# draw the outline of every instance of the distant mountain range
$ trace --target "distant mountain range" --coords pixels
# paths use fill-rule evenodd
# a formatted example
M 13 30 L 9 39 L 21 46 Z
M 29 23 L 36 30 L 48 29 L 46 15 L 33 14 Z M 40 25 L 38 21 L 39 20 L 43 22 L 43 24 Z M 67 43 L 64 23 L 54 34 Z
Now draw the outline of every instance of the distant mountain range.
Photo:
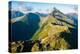
M 74 13 L 69 13 L 65 15 L 70 19 L 73 20 L 75 25 L 78 25 L 78 14 Z
M 34 12 L 37 14 L 41 16 L 41 17 L 45 17 L 49 14 L 38 13 L 40 12 Z
M 12 10 L 8 11 L 11 13 L 11 18 L 14 18 L 19 17 L 24 15 L 25 14 L 19 11 L 10 11 Z
M 24 14 L 21 12 L 20 11 L 11 11 L 11 20 L 13 23 L 12 23 L 12 31 L 13 31 L 13 35 L 12 36 L 13 36 L 14 40 L 17 40 L 18 38 L 16 38 L 17 36 L 21 36 L 19 38 L 21 37 L 21 39 L 27 40 L 26 39 L 30 39 L 30 37 L 32 37 L 34 33 L 37 31 L 37 29 L 39 29 L 40 25 L 43 26 L 46 23 L 44 22 L 44 24 L 39 24 L 43 22 L 43 20 L 40 19 L 44 18 L 45 21 L 47 18 L 50 18 L 48 16 L 52 16 L 53 18 L 57 19 L 57 23 L 56 24 L 64 24 L 63 22 L 66 22 L 67 24 L 70 24 L 68 26 L 71 25 L 71 26 L 77 25 L 77 14 L 70 13 L 70 14 L 65 14 L 59 11 L 58 9 L 55 8 L 52 13 L 49 14 L 38 13 L 37 11 L 36 13 L 27 13 L 27 14 Z M 20 31 L 22 31 L 20 32 Z M 18 34 L 20 34 L 18 35 Z M 66 24 L 65 24 L 66 25 Z M 15 38 L 14 37 L 15 37 Z M 23 38 L 24 37 L 24 38 Z M 26 38 L 25 38 L 26 37 Z
M 78 27 L 77 29 L 78 25 L 77 14 L 69 13 L 71 14 L 65 14 L 60 11 L 59 10 L 55 8 L 55 10 L 53 10 L 50 14 L 46 14 L 35 12 L 37 13 L 31 13 L 23 14 L 22 12 L 18 11 L 10 11 L 12 12 L 11 15 L 11 19 L 10 17 L 11 23 L 11 29 L 10 29 L 12 33 L 10 34 L 13 34 L 9 37 L 11 44 L 14 42 L 20 41 L 24 41 L 24 45 L 23 52 L 26 51 L 35 51 L 39 50 L 38 51 L 54 50 L 69 49 L 74 49 L 78 48 L 77 45 L 77 37 Z M 16 45 L 15 47 L 17 47 Z M 38 49 L 36 50 L 34 49 Z

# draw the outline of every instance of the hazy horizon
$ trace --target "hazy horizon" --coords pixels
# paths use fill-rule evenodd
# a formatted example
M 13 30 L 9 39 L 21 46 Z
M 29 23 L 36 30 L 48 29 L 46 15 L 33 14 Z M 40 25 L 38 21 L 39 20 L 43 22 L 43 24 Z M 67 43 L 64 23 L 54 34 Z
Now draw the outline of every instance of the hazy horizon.
M 49 12 L 53 11 L 53 9 L 54 7 L 61 11 L 62 12 L 66 14 L 69 13 L 77 13 L 78 10 L 76 9 L 79 8 L 75 5 L 63 4 L 49 3 L 43 3 L 29 2 L 24 2 L 20 1 L 22 2 L 12 1 L 11 6 L 12 4 L 12 10 L 18 10 L 24 12 L 22 13 L 33 12 L 46 13 L 51 13 Z

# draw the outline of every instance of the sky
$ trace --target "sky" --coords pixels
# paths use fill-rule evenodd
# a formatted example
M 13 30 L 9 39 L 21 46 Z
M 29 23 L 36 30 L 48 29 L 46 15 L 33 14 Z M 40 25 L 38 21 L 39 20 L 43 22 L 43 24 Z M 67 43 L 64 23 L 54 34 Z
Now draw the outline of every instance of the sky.
M 44 13 L 48 13 L 52 12 L 54 7 L 61 11 L 62 12 L 66 14 L 69 13 L 77 13 L 78 12 L 77 9 L 77 5 L 68 4 L 64 4 L 50 3 L 43 3 L 29 2 L 17 1 L 13 1 L 11 5 L 12 6 L 12 10 L 19 10 L 23 12 L 23 13 L 32 12 L 37 12 Z

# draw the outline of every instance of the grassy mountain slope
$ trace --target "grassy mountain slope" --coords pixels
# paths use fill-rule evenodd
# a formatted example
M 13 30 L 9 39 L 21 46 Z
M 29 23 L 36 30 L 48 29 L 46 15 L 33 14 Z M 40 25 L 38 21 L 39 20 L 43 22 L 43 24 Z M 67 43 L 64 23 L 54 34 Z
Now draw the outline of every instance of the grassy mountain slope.
M 74 27 L 70 25 L 65 22 L 62 22 L 51 16 L 47 16 L 46 18 L 48 18 L 46 20 L 44 18 L 42 22 L 42 25 L 39 30 L 35 33 L 32 39 L 32 40 L 36 40 L 40 39 L 40 37 L 48 36 L 46 35 L 50 32 L 48 31 L 54 30 L 54 32 L 59 33 L 57 32 L 69 31 L 68 28 L 69 27 L 73 28 Z M 51 24 L 54 23 L 60 23 L 56 25 Z M 61 22 L 63 25 L 62 27 L 60 24 Z M 44 19 L 45 21 L 45 23 L 44 21 L 43 23 Z
M 74 46 L 76 44 L 76 40 L 74 44 L 73 42 L 75 41 L 72 39 L 73 34 L 72 36 L 73 29 L 76 27 L 74 25 L 69 23 L 65 21 L 67 19 L 61 18 L 63 19 L 58 19 L 50 15 L 49 15 L 45 17 L 40 17 L 39 27 L 40 26 L 39 28 L 35 33 L 30 40 L 32 41 L 26 41 L 28 40 L 24 41 L 20 42 L 22 41 L 17 41 L 22 43 L 18 43 L 17 44 L 16 46 L 16 41 L 14 45 L 13 43 L 15 42 L 10 43 L 13 45 L 11 45 L 12 47 L 11 46 L 12 51 L 16 50 L 14 51 L 17 52 L 17 46 L 19 46 L 19 44 L 22 44 L 20 45 L 22 50 L 19 52 L 25 52 L 23 51 L 27 52 L 32 51 L 32 52 L 37 51 L 44 51 L 49 50 L 47 51 L 54 50 L 68 49 L 71 48 L 73 46 L 74 48 L 73 44 Z
M 36 40 L 40 40 L 42 45 L 43 44 L 43 46 L 42 49 L 44 49 L 44 50 L 55 50 L 55 49 L 69 49 L 70 45 L 63 37 L 61 37 L 61 33 L 65 32 L 64 33 L 69 33 L 70 34 L 70 30 L 68 28 L 74 28 L 74 26 L 71 25 L 66 23 L 65 21 L 61 21 L 51 16 L 48 16 L 46 17 L 47 18 L 44 23 L 42 22 L 43 24 L 42 24 L 42 27 L 34 35 L 31 40 L 37 41 Z M 38 47 L 38 45 L 36 46 L 35 43 L 34 46 L 32 47 L 32 51 L 36 51 L 36 50 L 33 50 L 35 48 L 35 46 Z M 66 36 L 66 37 L 70 37 L 70 35 L 68 36 L 68 35 L 66 35 L 64 37 Z M 49 46 L 47 47 L 48 44 Z M 56 23 L 57 23 L 57 24 Z M 55 24 L 56 24 L 56 25 Z M 49 48 L 48 48 L 49 47 Z

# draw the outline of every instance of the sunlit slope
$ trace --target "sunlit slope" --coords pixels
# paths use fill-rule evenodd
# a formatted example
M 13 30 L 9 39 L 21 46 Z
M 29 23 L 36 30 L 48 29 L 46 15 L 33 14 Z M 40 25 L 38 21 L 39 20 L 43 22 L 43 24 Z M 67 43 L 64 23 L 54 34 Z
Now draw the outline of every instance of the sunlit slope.
M 52 50 L 55 49 L 53 50 L 58 49 L 67 49 L 71 46 L 70 45 L 62 36 L 61 38 L 61 34 L 62 32 L 66 33 L 70 33 L 70 32 L 69 28 L 73 28 L 75 27 L 71 25 L 66 23 L 65 21 L 61 21 L 51 16 L 47 16 L 45 21 L 44 18 L 42 22 L 42 27 L 35 33 L 31 40 L 37 41 L 36 40 L 42 41 L 41 42 L 42 45 L 43 43 L 43 47 L 41 48 L 46 48 L 44 50 Z M 34 49 L 37 49 L 33 47 L 39 47 L 37 46 L 39 45 L 36 46 L 36 45 L 32 47 L 32 50 L 34 51 L 36 50 L 33 50 Z M 49 45 L 49 48 L 45 46 Z M 65 36 L 70 37 L 70 34 L 69 36 L 65 35 Z M 47 49 L 47 48 L 48 48 L 49 49 Z
M 41 37 L 45 38 L 43 37 L 47 37 L 50 32 L 53 31 L 52 33 L 54 34 L 66 31 L 69 32 L 68 27 L 69 27 L 73 28 L 74 27 L 70 25 L 65 22 L 60 21 L 55 18 L 51 16 L 47 16 L 44 20 L 43 18 L 42 24 L 40 25 L 42 25 L 39 30 L 35 33 L 32 39 L 33 40 L 38 40 L 43 38 Z M 45 21 L 45 19 L 46 19 L 46 20 Z M 56 24 L 56 25 L 55 26 L 55 24 Z
M 76 37 L 74 36 L 76 36 L 75 32 L 76 34 L 76 30 L 74 33 L 73 29 L 75 29 L 75 26 L 69 23 L 62 19 L 58 19 L 50 15 L 46 17 L 40 17 L 40 21 L 39 25 L 40 27 L 36 32 L 31 38 L 28 42 L 28 40 L 24 41 L 20 41 L 23 43 L 20 43 L 21 48 L 20 50 L 19 48 L 20 52 L 24 52 L 25 50 L 25 52 L 32 51 L 30 52 L 41 51 L 48 51 L 55 50 L 68 49 L 72 49 L 70 48 L 75 49 L 77 45 L 76 39 L 75 41 Z M 11 50 L 12 53 L 15 49 L 15 51 L 16 53 L 18 48 L 16 47 L 19 46 L 19 43 L 15 43 L 17 42 L 13 43 L 15 42 L 11 43 L 12 44 L 11 47 L 12 45 Z M 24 19 L 23 22 L 25 22 Z
M 26 19 L 26 15 L 24 15 L 19 17 L 13 18 L 11 19 L 11 23 L 14 23 L 20 21 L 24 22 L 27 18 Z

